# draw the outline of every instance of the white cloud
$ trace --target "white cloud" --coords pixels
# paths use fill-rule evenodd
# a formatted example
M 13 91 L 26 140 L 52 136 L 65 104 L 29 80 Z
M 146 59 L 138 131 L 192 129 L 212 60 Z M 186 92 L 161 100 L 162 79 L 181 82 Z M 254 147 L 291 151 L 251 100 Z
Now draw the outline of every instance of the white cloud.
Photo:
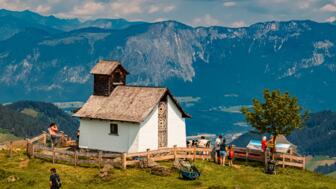
M 149 8 L 148 13 L 154 13 L 159 11 L 160 9 L 161 8 L 155 5 L 151 5 Z
M 232 1 L 227 1 L 229 2 L 224 2 L 223 5 L 225 7 L 231 7 L 236 5 L 236 3 Z
M 321 8 L 322 11 L 331 12 L 336 12 L 336 3 L 329 3 L 331 4 L 327 4 L 322 7 Z
M 167 12 L 165 13 L 173 11 L 175 8 L 175 6 L 173 5 L 170 5 L 163 7 L 163 12 Z
M 235 21 L 237 22 L 233 22 L 230 26 L 236 28 L 243 27 L 247 26 L 245 22 L 243 21 Z
M 161 22 L 167 20 L 166 18 L 160 17 L 155 19 L 154 18 L 153 22 Z
M 77 17 L 83 17 L 81 18 L 91 17 L 98 12 L 102 11 L 104 10 L 104 6 L 100 3 L 92 2 L 86 2 L 86 3 L 80 6 L 75 6 L 73 10 L 71 11 L 71 15 Z
M 209 14 L 204 15 L 203 17 L 199 17 L 192 20 L 191 24 L 194 26 L 210 26 L 221 25 L 221 21 L 218 20 L 214 18 Z
M 46 14 L 50 11 L 51 7 L 49 6 L 40 5 L 36 7 L 38 8 L 35 9 L 35 11 L 42 14 Z
M 6 0 L 0 0 L 0 8 L 8 9 L 10 10 L 14 10 L 18 11 L 19 10 L 23 10 L 25 9 L 25 5 L 17 2 L 16 1 Z M 28 8 L 30 7 L 26 7 L 26 9 Z
M 310 7 L 311 3 L 309 0 L 305 0 L 303 1 L 299 1 L 298 4 L 299 9 L 306 9 Z
M 167 13 L 172 11 L 176 8 L 175 7 L 174 5 L 151 5 L 148 10 L 148 13 L 153 14 L 151 13 L 162 12 Z
M 112 2 L 110 5 L 111 10 L 109 11 L 112 11 L 116 13 L 116 15 L 125 16 L 130 14 L 141 13 L 143 12 L 141 4 L 145 2 L 144 0 L 133 1 L 131 0 L 117 0 L 119 1 Z
M 329 22 L 336 22 L 336 16 L 332 16 L 328 18 L 324 21 Z

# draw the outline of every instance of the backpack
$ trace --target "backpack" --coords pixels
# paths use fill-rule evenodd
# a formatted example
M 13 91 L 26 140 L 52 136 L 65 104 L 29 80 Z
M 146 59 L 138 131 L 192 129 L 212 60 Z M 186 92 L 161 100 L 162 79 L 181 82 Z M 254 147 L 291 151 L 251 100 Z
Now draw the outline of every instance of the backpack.
M 56 178 L 55 181 L 56 179 L 56 184 L 58 188 L 61 188 L 62 184 L 62 183 L 58 174 L 56 174 Z

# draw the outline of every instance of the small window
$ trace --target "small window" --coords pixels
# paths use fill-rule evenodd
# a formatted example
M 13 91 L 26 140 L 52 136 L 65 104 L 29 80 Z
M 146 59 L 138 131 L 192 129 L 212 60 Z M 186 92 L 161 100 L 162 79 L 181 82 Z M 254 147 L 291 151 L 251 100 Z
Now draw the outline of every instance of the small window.
M 121 81 L 121 74 L 118 72 L 117 71 L 114 75 L 114 82 L 116 83 L 120 83 Z
M 118 125 L 116 124 L 111 123 L 110 126 L 110 133 L 108 134 L 113 135 L 118 135 Z

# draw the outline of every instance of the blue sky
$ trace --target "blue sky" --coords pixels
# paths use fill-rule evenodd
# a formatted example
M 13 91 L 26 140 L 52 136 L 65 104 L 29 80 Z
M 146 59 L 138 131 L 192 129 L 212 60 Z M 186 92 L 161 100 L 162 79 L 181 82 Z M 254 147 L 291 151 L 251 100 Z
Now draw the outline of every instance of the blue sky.
M 320 22 L 336 21 L 336 0 L 0 0 L 0 8 L 12 10 L 24 10 L 28 9 L 44 15 L 53 15 L 64 18 L 79 18 L 83 20 L 99 18 L 123 18 L 134 21 L 138 20 L 152 22 L 166 20 L 176 20 L 194 26 L 204 26 L 217 25 L 235 27 L 247 26 L 256 22 L 271 21 L 279 21 L 308 19 Z

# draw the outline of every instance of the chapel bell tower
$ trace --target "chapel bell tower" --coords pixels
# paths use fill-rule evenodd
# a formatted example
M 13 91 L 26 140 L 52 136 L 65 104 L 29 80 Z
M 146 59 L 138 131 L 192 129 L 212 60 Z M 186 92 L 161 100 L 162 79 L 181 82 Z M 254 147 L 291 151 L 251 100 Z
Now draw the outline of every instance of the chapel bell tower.
M 93 74 L 94 78 L 93 95 L 102 96 L 109 96 L 117 85 L 125 85 L 126 83 L 126 75 L 129 74 L 122 66 L 118 61 L 112 61 L 100 60 L 92 69 L 90 73 Z

